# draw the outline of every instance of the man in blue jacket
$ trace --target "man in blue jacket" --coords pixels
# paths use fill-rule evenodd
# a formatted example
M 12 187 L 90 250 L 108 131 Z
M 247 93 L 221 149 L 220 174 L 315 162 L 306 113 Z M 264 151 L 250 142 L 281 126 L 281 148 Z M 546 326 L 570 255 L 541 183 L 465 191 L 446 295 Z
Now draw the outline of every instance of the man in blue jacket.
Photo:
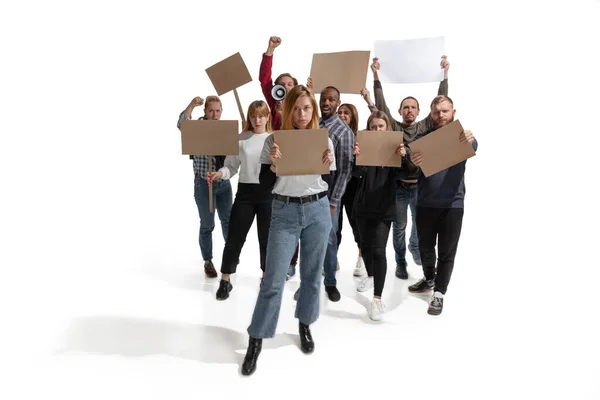
M 443 298 L 446 292 L 454 266 L 454 262 L 461 231 L 464 208 L 465 187 L 464 178 L 466 160 L 426 178 L 421 172 L 418 182 L 418 189 L 416 213 L 416 224 L 424 277 L 419 281 L 408 288 L 411 293 L 419 293 L 434 289 L 434 293 L 429 304 L 428 315 L 440 315 L 443 308 Z M 456 111 L 453 106 L 453 101 L 447 96 L 441 95 L 434 98 L 431 104 L 431 116 L 434 121 L 434 127 L 426 132 L 415 137 L 416 140 L 454 121 Z M 478 144 L 471 131 L 464 131 L 460 136 L 460 141 L 470 143 L 477 152 Z M 423 154 L 409 152 L 412 162 L 418 166 L 422 164 Z M 437 273 L 436 270 L 436 242 L 438 243 L 437 260 Z

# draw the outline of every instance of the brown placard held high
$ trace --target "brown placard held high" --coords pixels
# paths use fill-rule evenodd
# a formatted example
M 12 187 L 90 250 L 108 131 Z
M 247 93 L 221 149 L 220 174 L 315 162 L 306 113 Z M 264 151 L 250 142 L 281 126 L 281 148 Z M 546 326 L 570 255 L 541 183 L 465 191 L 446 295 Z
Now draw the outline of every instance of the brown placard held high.
M 219 96 L 233 90 L 242 121 L 245 121 L 245 117 L 239 98 L 238 94 L 236 89 L 252 81 L 252 78 L 239 52 L 238 52 L 206 69 L 207 74 Z
M 434 131 L 425 136 L 414 141 L 408 145 L 413 153 L 419 152 L 423 154 L 423 160 L 420 167 L 424 175 L 428 177 L 432 175 L 466 160 L 476 154 L 471 143 L 461 143 L 459 137 L 464 130 L 458 119 L 452 122 Z
M 403 143 L 403 133 L 399 131 L 373 131 L 365 130 L 357 132 L 357 141 L 359 145 L 360 153 L 356 158 L 356 165 L 363 166 L 375 166 L 398 167 L 402 167 L 402 157 L 395 154 L 399 145 Z
M 308 129 L 306 130 L 279 130 L 274 132 L 274 141 L 279 147 L 282 158 L 275 160 L 276 172 L 277 176 L 301 175 L 324 174 L 328 174 L 330 166 L 323 164 L 323 154 L 329 148 L 328 141 L 328 129 Z
M 369 67 L 370 51 L 345 51 L 347 52 L 323 53 L 317 53 L 313 54 L 310 76 L 312 80 L 312 87 L 315 93 L 320 93 L 326 86 L 334 86 L 342 93 L 355 94 L 359 94 L 362 89 L 366 87 L 367 74 Z

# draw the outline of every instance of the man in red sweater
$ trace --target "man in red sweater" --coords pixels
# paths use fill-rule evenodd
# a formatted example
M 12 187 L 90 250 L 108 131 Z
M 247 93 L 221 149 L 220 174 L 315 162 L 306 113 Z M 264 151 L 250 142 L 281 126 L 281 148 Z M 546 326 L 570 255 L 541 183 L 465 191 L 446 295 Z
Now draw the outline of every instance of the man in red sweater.
M 272 80 L 272 66 L 274 50 L 281 44 L 281 38 L 273 36 L 270 37 L 268 47 L 263 56 L 259 72 L 259 79 L 263 93 L 271 111 L 273 130 L 279 130 L 281 125 L 281 101 L 277 101 L 272 97 L 271 92 L 274 85 L 283 85 L 288 92 L 295 86 L 298 84 L 297 79 L 293 77 L 288 73 L 281 74 L 276 78 L 274 84 Z
M 297 79 L 293 77 L 288 73 L 283 73 L 278 76 L 273 84 L 272 75 L 273 52 L 281 43 L 281 38 L 272 35 L 269 40 L 268 48 L 263 55 L 259 71 L 259 79 L 262 91 L 265 97 L 267 103 L 271 111 L 272 130 L 279 130 L 281 126 L 282 101 L 277 101 L 272 97 L 271 92 L 274 85 L 283 85 L 288 93 L 298 83 Z M 287 279 L 289 279 L 295 275 L 299 252 L 299 245 L 298 245 L 290 263 Z

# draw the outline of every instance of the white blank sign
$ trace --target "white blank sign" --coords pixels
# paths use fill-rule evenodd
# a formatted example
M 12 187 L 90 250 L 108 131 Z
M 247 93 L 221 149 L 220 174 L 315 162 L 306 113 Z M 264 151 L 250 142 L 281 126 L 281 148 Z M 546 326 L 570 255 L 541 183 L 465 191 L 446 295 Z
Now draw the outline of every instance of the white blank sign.
M 378 57 L 381 67 L 378 73 L 381 83 L 401 84 L 416 83 L 439 82 L 443 80 L 443 70 L 440 66 L 441 58 L 445 53 L 444 51 L 445 37 L 433 37 L 428 38 L 405 40 L 397 40 L 375 41 L 374 46 L 375 57 Z

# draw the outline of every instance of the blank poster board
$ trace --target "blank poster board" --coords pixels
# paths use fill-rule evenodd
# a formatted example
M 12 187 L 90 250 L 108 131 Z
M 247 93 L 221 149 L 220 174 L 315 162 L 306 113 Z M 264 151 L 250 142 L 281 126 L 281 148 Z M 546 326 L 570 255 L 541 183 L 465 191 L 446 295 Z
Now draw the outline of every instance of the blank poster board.
M 444 75 L 443 70 L 440 66 L 441 57 L 445 54 L 445 39 L 443 36 L 427 38 L 406 40 L 379 40 L 374 42 L 374 49 L 375 57 L 379 58 L 381 65 L 381 69 L 377 72 L 382 83 L 403 84 L 435 82 L 439 82 L 443 80 Z
M 219 96 L 252 81 L 250 74 L 239 52 L 206 69 L 207 74 Z
M 275 160 L 276 172 L 277 176 L 303 175 L 324 174 L 329 174 L 330 170 L 330 166 L 323 164 L 323 154 L 329 148 L 328 139 L 328 129 L 313 129 L 311 130 L 279 130 L 274 132 L 274 141 L 279 147 L 282 158 Z
M 471 157 L 475 156 L 475 152 L 471 143 L 461 143 L 459 137 L 464 130 L 458 119 L 422 137 L 412 142 L 408 146 L 414 153 L 419 152 L 423 154 L 423 160 L 420 167 L 424 175 L 428 177 L 434 174 L 457 164 Z
M 359 94 L 362 89 L 366 87 L 367 74 L 369 67 L 369 63 L 370 51 L 348 51 L 346 52 L 324 53 L 317 53 L 313 54 L 310 76 L 312 80 L 314 93 L 320 93 L 326 86 L 334 86 L 342 93 L 355 94 Z
M 374 166 L 401 167 L 402 163 L 402 157 L 395 154 L 399 145 L 403 143 L 403 132 L 399 131 L 373 131 L 365 130 L 357 132 L 357 141 L 359 145 L 360 153 L 356 158 L 356 165 L 365 166 Z
M 181 122 L 182 155 L 239 155 L 239 146 L 238 141 L 239 129 L 237 120 L 185 120 Z

